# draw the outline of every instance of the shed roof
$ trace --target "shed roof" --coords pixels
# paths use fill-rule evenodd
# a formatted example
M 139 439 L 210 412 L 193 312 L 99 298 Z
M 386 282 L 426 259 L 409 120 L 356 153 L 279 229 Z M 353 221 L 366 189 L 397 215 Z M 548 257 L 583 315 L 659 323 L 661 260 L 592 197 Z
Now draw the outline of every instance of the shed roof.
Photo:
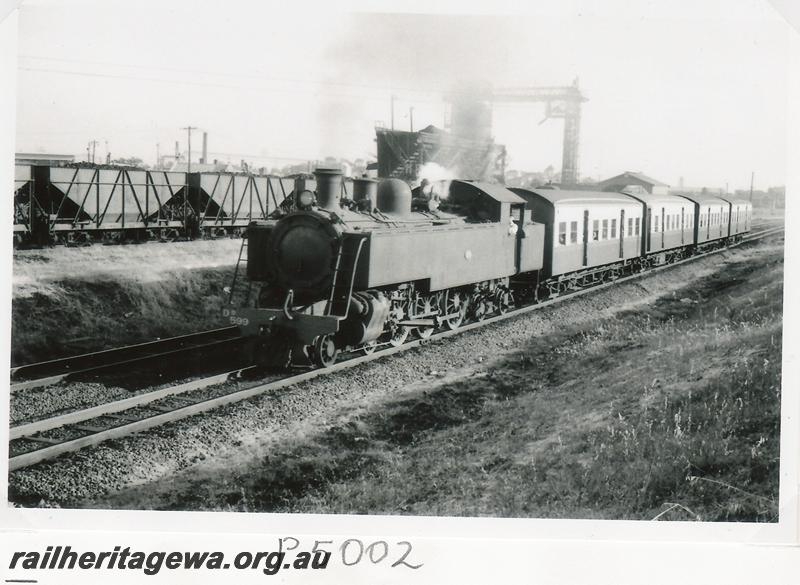
M 667 184 L 652 178 L 640 172 L 628 171 L 600 182 L 599 185 L 606 185 L 616 183 L 620 180 L 630 179 L 632 178 L 644 183 L 654 186 L 668 186 Z
M 45 153 L 32 153 L 18 152 L 14 154 L 16 160 L 59 160 L 69 162 L 75 161 L 75 156 L 71 154 Z

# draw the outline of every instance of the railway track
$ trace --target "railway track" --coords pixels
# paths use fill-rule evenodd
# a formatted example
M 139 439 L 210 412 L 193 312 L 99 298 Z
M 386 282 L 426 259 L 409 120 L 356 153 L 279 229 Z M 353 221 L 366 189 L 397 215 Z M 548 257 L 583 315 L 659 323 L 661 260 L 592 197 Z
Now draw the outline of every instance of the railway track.
M 380 348 L 368 355 L 352 356 L 327 368 L 274 376 L 243 388 L 241 378 L 256 367 L 250 366 L 120 400 L 11 427 L 9 434 L 10 448 L 9 470 L 13 471 L 112 439 L 119 438 L 223 406 L 339 371 L 352 368 L 367 362 L 400 353 L 431 342 L 512 318 L 628 281 L 634 280 L 756 240 L 783 232 L 783 226 L 767 225 L 745 236 L 742 241 L 734 245 L 709 251 L 677 262 L 656 267 L 644 272 L 623 277 L 538 303 L 524 306 L 479 322 L 466 324 L 454 330 L 437 332 L 425 339 L 416 339 L 397 347 Z M 225 382 L 237 381 L 232 388 L 226 387 Z
M 200 332 L 123 347 L 15 367 L 11 369 L 11 393 L 21 390 L 48 386 L 63 381 L 116 369 L 157 359 L 173 358 L 225 344 L 240 338 L 238 327 L 226 327 L 218 329 Z

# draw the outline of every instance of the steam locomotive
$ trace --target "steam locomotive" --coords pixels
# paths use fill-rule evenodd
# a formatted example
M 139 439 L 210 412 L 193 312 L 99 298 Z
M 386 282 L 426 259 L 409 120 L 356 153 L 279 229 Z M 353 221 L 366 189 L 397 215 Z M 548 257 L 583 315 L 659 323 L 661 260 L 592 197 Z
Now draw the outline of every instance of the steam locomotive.
M 509 311 L 521 297 L 532 300 L 554 296 L 654 265 L 675 261 L 701 249 L 731 242 L 749 230 L 753 210 L 748 202 L 704 196 L 693 200 L 679 196 L 540 189 L 509 189 L 497 184 L 460 180 L 421 185 L 414 190 L 398 179 L 355 179 L 352 200 L 341 199 L 342 172 L 332 169 L 316 169 L 316 192 L 306 188 L 303 177 L 297 180 L 292 196 L 270 220 L 250 223 L 244 240 L 225 315 L 251 340 L 254 361 L 270 365 L 309 364 L 324 367 L 334 364 L 340 351 L 372 352 L 379 344 L 400 345 L 412 334 L 426 339 L 438 328 L 455 329 L 465 322 Z M 244 289 L 243 298 L 237 297 L 237 286 Z

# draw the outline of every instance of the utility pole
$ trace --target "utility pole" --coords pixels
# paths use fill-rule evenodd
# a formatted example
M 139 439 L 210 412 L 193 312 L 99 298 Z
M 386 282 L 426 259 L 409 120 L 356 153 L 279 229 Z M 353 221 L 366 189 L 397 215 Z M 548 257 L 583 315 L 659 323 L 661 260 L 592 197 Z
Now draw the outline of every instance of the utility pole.
M 188 139 L 188 147 L 187 168 L 187 174 L 191 172 L 191 135 L 192 131 L 198 129 L 198 127 L 187 126 L 187 127 L 181 128 L 187 131 Z
M 93 164 L 95 163 L 96 147 L 98 143 L 96 140 L 93 140 L 88 143 L 91 147 L 91 163 Z M 87 150 L 87 155 L 88 153 L 88 148 Z
M 156 161 L 156 168 L 160 168 L 160 143 L 156 143 L 156 154 L 157 152 Z
M 395 119 L 394 112 L 395 102 L 396 96 L 393 94 L 391 94 L 390 102 L 391 112 L 391 119 L 390 126 L 391 130 L 394 130 L 394 117 Z
M 410 131 L 412 132 L 414 131 L 413 116 L 414 108 L 412 105 L 409 109 L 410 125 Z
M 749 199 L 750 203 L 752 203 L 753 197 L 753 193 L 754 175 L 754 171 L 751 172 L 751 177 L 750 190 Z

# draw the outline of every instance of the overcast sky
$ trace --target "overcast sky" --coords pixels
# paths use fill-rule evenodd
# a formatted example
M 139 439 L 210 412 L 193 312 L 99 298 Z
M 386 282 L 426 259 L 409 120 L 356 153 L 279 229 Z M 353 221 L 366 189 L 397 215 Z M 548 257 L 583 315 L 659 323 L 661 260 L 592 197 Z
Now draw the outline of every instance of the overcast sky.
M 106 140 L 113 156 L 138 156 L 152 164 L 158 142 L 162 153 L 173 153 L 176 139 L 185 151 L 187 124 L 208 131 L 210 157 L 233 161 L 272 157 L 268 164 L 332 156 L 355 159 L 375 156 L 374 123 L 389 122 L 391 93 L 397 95 L 395 126 L 407 129 L 409 108 L 414 107 L 414 126 L 443 125 L 445 106 L 441 95 L 458 80 L 481 80 L 498 87 L 570 84 L 577 77 L 588 100 L 583 107 L 579 168 L 581 175 L 602 178 L 627 170 L 640 170 L 675 186 L 682 176 L 686 185 L 747 187 L 753 170 L 758 188 L 785 182 L 788 27 L 765 0 L 634 2 L 619 1 L 536 4 L 530 14 L 469 16 L 323 12 L 308 6 L 299 14 L 277 12 L 273 3 L 164 1 L 160 3 L 102 2 L 26 2 L 20 11 L 18 87 L 17 150 L 84 154 L 88 140 L 99 140 L 98 155 L 104 157 Z M 544 119 L 543 104 L 495 104 L 494 138 L 507 145 L 511 169 L 538 170 L 561 165 L 562 121 Z M 200 135 L 196 133 L 193 151 L 199 152 Z

